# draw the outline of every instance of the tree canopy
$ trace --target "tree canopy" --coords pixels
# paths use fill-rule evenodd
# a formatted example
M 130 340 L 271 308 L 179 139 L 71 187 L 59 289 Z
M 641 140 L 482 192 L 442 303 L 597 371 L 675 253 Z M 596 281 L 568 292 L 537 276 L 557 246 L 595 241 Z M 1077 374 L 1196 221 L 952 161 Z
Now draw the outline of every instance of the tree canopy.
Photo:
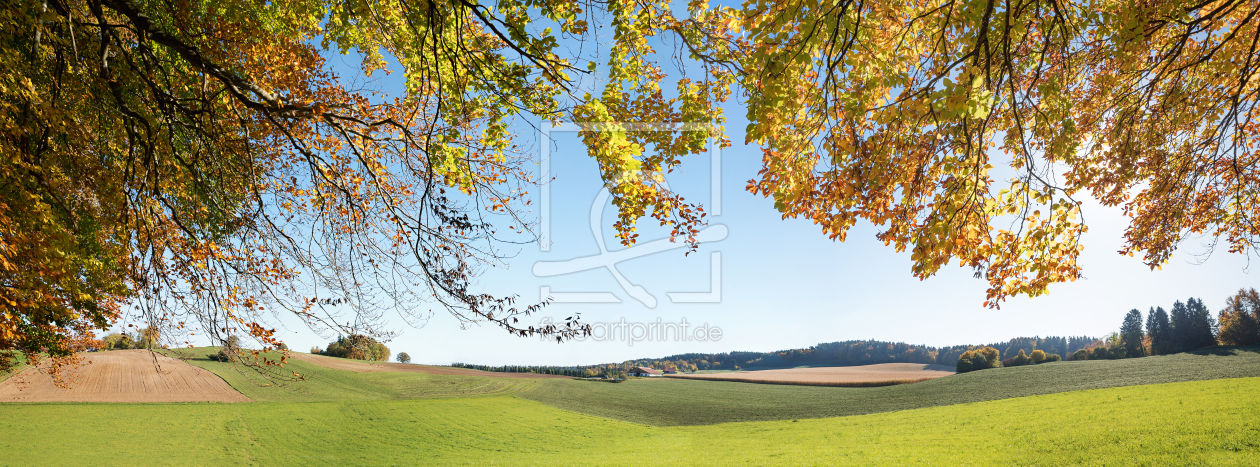
M 351 335 L 347 336 L 339 336 L 337 340 L 330 342 L 325 350 L 319 354 L 341 358 L 363 360 L 369 360 L 381 362 L 387 362 L 391 353 L 388 347 L 368 336 L 360 335 Z M 404 353 L 399 355 L 401 363 L 408 363 L 402 361 Z M 409 355 L 407 359 L 409 363 Z
M 274 347 L 268 313 L 294 313 L 315 328 L 346 334 L 376 333 L 387 310 L 417 323 L 435 306 L 467 322 L 491 322 L 514 334 L 569 337 L 586 330 L 577 320 L 537 329 L 517 320 L 541 306 L 474 292 L 469 284 L 481 266 L 498 262 L 504 230 L 532 232 L 524 211 L 534 182 L 513 123 L 575 121 L 618 210 L 617 235 L 629 246 L 639 221 L 650 216 L 692 247 L 705 210 L 664 186 L 662 177 L 711 142 L 727 145 L 723 103 L 738 92 L 747 115 L 746 142 L 763 148 L 763 169 L 747 190 L 772 198 L 784 217 L 807 217 L 838 241 L 861 219 L 880 227 L 879 240 L 911 253 L 912 273 L 924 279 L 954 261 L 988 281 L 989 306 L 1011 296 L 1044 294 L 1051 284 L 1080 278 L 1083 197 L 1121 208 L 1130 219 L 1124 251 L 1157 268 L 1190 235 L 1208 235 L 1233 252 L 1251 253 L 1257 234 L 1256 109 L 1260 3 L 1244 1 L 970 0 L 747 2 L 735 8 L 694 1 L 679 9 L 662 0 L 596 2 L 556 0 L 448 1 L 244 1 L 51 0 L 3 6 L 0 99 L 0 348 L 68 355 L 73 340 L 105 327 L 133 305 L 149 324 L 222 337 L 240 331 Z M 406 89 L 384 94 L 333 72 L 327 57 L 354 52 L 362 74 L 401 72 Z

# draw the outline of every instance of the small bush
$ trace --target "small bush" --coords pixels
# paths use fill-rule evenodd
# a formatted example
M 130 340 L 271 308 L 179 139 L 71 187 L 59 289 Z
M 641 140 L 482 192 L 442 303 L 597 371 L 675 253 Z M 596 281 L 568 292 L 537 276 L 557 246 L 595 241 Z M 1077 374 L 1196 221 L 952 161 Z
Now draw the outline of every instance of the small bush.
M 1069 358 L 1069 360 L 1074 361 L 1081 361 L 1088 360 L 1090 355 L 1090 351 L 1086 349 L 1081 349 L 1074 352 Z
M 207 357 L 211 360 L 222 362 L 230 362 L 235 360 L 240 344 L 239 338 L 235 336 L 229 336 L 225 341 L 219 352 L 212 354 L 208 354 Z
M 1039 364 L 1046 361 L 1047 357 L 1046 353 L 1039 349 L 1038 350 L 1034 350 L 1030 356 L 1032 363 Z
M 995 349 L 991 347 L 984 347 L 977 349 L 969 350 L 963 353 L 959 358 L 956 368 L 957 373 L 962 373 L 991 368 L 996 368 L 1001 366 L 1000 353 Z
M 1033 363 L 1033 359 L 1029 356 L 1021 349 L 1018 354 L 1018 355 L 1014 357 L 1012 362 L 1013 366 L 1021 366 L 1030 365 Z
M 1115 357 L 1112 351 L 1105 347 L 1100 345 L 1101 346 L 1094 347 L 1090 353 L 1089 360 L 1101 360 L 1114 359 Z

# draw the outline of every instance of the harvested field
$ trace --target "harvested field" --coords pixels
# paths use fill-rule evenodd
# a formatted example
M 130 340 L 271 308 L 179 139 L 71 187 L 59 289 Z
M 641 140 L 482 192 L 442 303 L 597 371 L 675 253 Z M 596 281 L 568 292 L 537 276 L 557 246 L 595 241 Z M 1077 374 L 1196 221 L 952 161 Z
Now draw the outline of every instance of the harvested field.
M 872 387 L 919 382 L 956 374 L 952 367 L 940 365 L 905 363 L 888 363 L 872 365 L 843 367 L 822 367 L 766 370 L 712 374 L 680 375 L 668 375 L 673 378 L 775 384 L 847 387 Z
M 360 361 L 303 353 L 294 352 L 289 355 L 295 359 L 329 368 L 357 372 L 407 372 L 440 375 L 467 376 L 481 376 L 488 377 L 534 379 L 553 378 L 572 378 L 567 376 L 530 373 L 517 373 L 491 372 L 471 369 L 411 364 Z
M 154 355 L 145 350 L 127 350 L 84 354 L 82 365 L 67 371 L 70 389 L 57 388 L 48 376 L 31 367 L 0 383 L 0 402 L 250 402 L 249 398 L 241 394 L 213 373 L 172 358 L 157 356 L 157 366 L 154 361 Z

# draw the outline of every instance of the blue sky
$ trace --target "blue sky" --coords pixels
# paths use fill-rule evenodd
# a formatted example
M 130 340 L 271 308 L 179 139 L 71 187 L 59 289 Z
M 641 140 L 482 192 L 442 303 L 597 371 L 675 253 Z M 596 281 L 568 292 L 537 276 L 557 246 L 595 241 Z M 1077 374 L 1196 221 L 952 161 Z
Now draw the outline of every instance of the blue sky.
M 689 352 L 764 351 L 806 347 L 821 342 L 857 339 L 875 339 L 937 346 L 988 343 L 1019 336 L 1076 335 L 1102 336 L 1117 329 L 1129 308 L 1170 307 L 1174 301 L 1198 296 L 1214 311 L 1238 288 L 1255 286 L 1255 277 L 1246 273 L 1247 257 L 1218 252 L 1203 264 L 1196 264 L 1203 242 L 1188 241 L 1164 269 L 1152 272 L 1137 259 L 1118 255 L 1126 222 L 1119 210 L 1087 201 L 1084 212 L 1091 231 L 1084 237 L 1084 280 L 1052 286 L 1048 297 L 1009 299 L 1000 310 L 982 307 L 987 283 L 971 277 L 971 270 L 950 266 L 924 282 L 911 276 L 909 253 L 898 253 L 875 239 L 876 227 L 861 223 L 851 230 L 845 243 L 831 241 L 805 220 L 781 220 L 771 201 L 743 189 L 760 167 L 760 149 L 743 143 L 743 107 L 735 101 L 728 104 L 728 132 L 734 146 L 721 150 L 719 184 L 722 210 L 708 220 L 725 228 L 727 236 L 685 257 L 680 248 L 626 260 L 616 265 L 625 279 L 655 297 L 655 308 L 632 298 L 605 268 L 543 278 L 534 273 L 535 263 L 563 261 L 600 253 L 591 225 L 591 211 L 601 188 L 598 170 L 573 132 L 551 134 L 551 249 L 544 252 L 535 244 L 507 247 L 513 257 L 479 277 L 477 289 L 502 296 L 518 294 L 524 304 L 541 301 L 540 292 L 614 294 L 621 303 L 553 303 L 534 318 L 560 321 L 576 312 L 590 323 L 671 323 L 720 329 L 720 340 L 589 340 L 569 343 L 514 337 L 491 325 L 462 329 L 458 321 L 439 308 L 425 326 L 415 329 L 396 316 L 389 325 L 401 334 L 387 345 L 395 352 L 406 351 L 418 363 L 443 364 L 455 363 L 546 365 L 592 364 Z M 672 188 L 713 213 L 711 156 L 693 156 L 666 179 Z M 402 90 L 401 73 L 365 80 L 357 70 L 357 57 L 333 57 L 331 64 L 343 78 L 387 90 Z M 328 343 L 295 319 L 285 319 L 278 335 L 297 351 Z M 715 280 L 720 283 L 721 301 L 710 303 L 673 303 L 668 292 L 709 292 Z M 612 252 L 624 249 L 612 235 L 613 209 L 606 205 L 600 221 L 605 245 Z M 641 244 L 665 237 L 666 231 L 641 223 Z M 538 158 L 539 136 L 521 124 L 522 139 Z M 711 263 L 715 251 L 721 256 L 720 279 L 713 278 Z
M 1085 214 L 1091 230 L 1084 238 L 1084 280 L 1052 286 L 1048 297 L 1010 299 L 998 310 L 983 307 L 986 282 L 972 278 L 970 270 L 951 266 L 924 282 L 911 276 L 909 253 L 897 253 L 874 238 L 876 227 L 860 223 L 842 244 L 828 239 L 817 228 L 804 220 L 781 220 L 771 201 L 743 190 L 760 167 L 760 149 L 737 143 L 743 140 L 740 108 L 734 103 L 730 112 L 733 147 L 721 150 L 721 215 L 710 216 L 710 225 L 723 224 L 729 233 L 724 240 L 703 244 L 697 252 L 684 257 L 681 248 L 623 261 L 617 267 L 625 278 L 654 296 L 658 305 L 652 309 L 630 296 L 605 268 L 547 278 L 533 274 L 535 262 L 566 260 L 600 253 L 589 223 L 593 204 L 601 190 L 597 168 L 573 133 L 552 133 L 551 250 L 543 253 L 536 244 L 516 247 L 503 267 L 486 270 L 476 287 L 498 295 L 519 294 L 523 302 L 536 303 L 542 286 L 556 292 L 613 293 L 622 303 L 554 303 L 536 317 L 559 321 L 575 312 L 592 323 L 689 323 L 692 329 L 706 324 L 721 329 L 720 341 L 596 339 L 567 343 L 512 337 L 492 325 L 462 329 L 457 321 L 439 309 L 422 329 L 392 321 L 401 335 L 388 344 L 394 352 L 407 351 L 417 363 L 544 364 L 589 364 L 688 352 L 763 351 L 805 347 L 821 342 L 854 339 L 876 339 L 932 345 L 977 344 L 1035 335 L 1103 335 L 1116 329 L 1130 308 L 1170 307 L 1174 301 L 1199 296 L 1213 311 L 1223 307 L 1225 298 L 1241 287 L 1254 286 L 1254 277 L 1246 273 L 1247 257 L 1219 252 L 1200 265 L 1192 254 L 1204 251 L 1201 242 L 1187 242 L 1163 270 L 1151 271 L 1137 259 L 1118 254 L 1126 221 L 1119 212 L 1087 201 Z M 671 188 L 712 210 L 710 156 L 694 156 L 667 178 Z M 672 303 L 666 292 L 709 292 L 712 252 L 721 252 L 721 300 L 717 303 Z M 307 330 L 290 325 L 283 336 L 296 350 L 326 343 Z M 623 249 L 612 235 L 613 209 L 606 205 L 602 221 L 604 241 L 610 252 Z M 662 229 L 642 228 L 641 243 L 667 237 Z

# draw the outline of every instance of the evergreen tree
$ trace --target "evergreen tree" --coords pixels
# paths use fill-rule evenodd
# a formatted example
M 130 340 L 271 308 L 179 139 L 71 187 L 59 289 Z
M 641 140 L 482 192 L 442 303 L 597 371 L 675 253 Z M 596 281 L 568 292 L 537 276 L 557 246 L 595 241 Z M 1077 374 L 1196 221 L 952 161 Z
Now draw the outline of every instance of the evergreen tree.
M 1151 342 L 1150 355 L 1165 355 L 1171 353 L 1172 346 L 1171 337 L 1171 324 L 1167 312 L 1161 307 L 1150 308 L 1146 325 L 1147 334 L 1150 338 Z
M 1190 316 L 1188 308 L 1180 301 L 1176 301 L 1171 309 L 1170 318 L 1170 353 L 1179 353 L 1191 350 L 1189 336 L 1191 329 Z
M 1053 336 L 1047 338 L 1047 346 L 1043 349 L 1048 354 L 1069 355 L 1068 339 L 1064 337 L 1057 337 Z
M 1187 307 L 1189 314 L 1189 329 L 1187 333 L 1187 338 L 1188 350 L 1194 350 L 1217 345 L 1215 334 L 1217 325 L 1215 320 L 1208 309 L 1200 299 L 1191 298 L 1187 302 Z
M 1073 336 L 1068 338 L 1068 347 L 1064 352 L 1064 354 L 1072 354 L 1089 346 L 1096 340 L 1096 338 L 1087 336 Z
M 1144 335 L 1143 330 L 1142 316 L 1140 311 L 1136 309 L 1132 309 L 1126 315 L 1121 327 L 1120 334 L 1122 344 L 1121 348 L 1124 354 L 1122 358 L 1133 358 L 1146 356 L 1143 344 Z
M 1034 350 L 1039 340 L 1037 337 L 1018 337 L 1010 340 L 1002 354 L 1003 359 L 1015 358 L 1022 351 L 1026 356 Z

